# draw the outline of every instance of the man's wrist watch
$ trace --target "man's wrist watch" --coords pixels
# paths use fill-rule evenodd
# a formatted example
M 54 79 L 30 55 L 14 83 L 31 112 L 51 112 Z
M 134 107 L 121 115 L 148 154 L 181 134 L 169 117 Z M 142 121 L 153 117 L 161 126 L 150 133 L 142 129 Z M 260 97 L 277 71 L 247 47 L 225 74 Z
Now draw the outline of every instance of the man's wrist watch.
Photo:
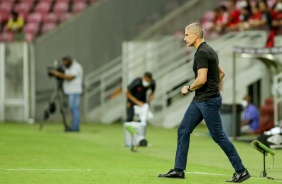
M 192 85 L 189 85 L 187 89 L 189 92 L 193 92 L 194 91 L 190 90 L 190 86 Z

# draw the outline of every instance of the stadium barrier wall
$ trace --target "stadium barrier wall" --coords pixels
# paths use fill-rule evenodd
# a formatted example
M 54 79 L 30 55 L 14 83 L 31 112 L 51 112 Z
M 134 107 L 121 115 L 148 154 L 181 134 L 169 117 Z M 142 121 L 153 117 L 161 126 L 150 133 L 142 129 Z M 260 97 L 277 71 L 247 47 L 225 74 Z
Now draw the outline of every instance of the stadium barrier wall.
M 0 108 L 0 121 L 11 121 L 28 122 L 32 123 L 34 118 L 34 90 L 34 66 L 32 54 L 32 46 L 25 42 L 16 42 L 12 43 L 0 43 Z

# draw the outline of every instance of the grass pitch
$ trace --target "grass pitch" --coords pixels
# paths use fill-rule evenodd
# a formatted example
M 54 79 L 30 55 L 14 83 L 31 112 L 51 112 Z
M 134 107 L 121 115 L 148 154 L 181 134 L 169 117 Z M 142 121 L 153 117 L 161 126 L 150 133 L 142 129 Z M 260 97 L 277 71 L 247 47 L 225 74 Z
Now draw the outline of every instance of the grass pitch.
M 151 144 L 151 147 L 139 148 L 137 153 L 131 152 L 129 148 L 123 146 L 124 135 L 123 133 L 122 124 L 107 125 L 91 124 L 82 124 L 80 133 L 64 133 L 62 124 L 46 124 L 42 132 L 38 131 L 39 124 L 30 125 L 24 124 L 2 123 L 0 126 L 0 184 L 99 184 L 109 183 L 118 184 L 134 184 L 142 183 L 151 184 L 160 183 L 164 184 L 179 183 L 202 184 L 212 184 L 225 183 L 225 179 L 230 179 L 234 172 L 227 158 L 216 143 L 208 136 L 206 127 L 202 124 L 195 130 L 191 137 L 191 141 L 185 180 L 178 180 L 159 178 L 156 176 L 160 173 L 164 173 L 173 167 L 176 144 L 176 129 L 165 129 L 153 127 L 148 127 L 147 134 L 147 138 Z M 251 147 L 250 143 L 240 142 L 234 142 L 244 164 L 248 169 L 252 177 L 244 183 L 248 184 L 282 183 L 282 180 L 270 180 L 259 178 L 262 170 L 262 154 Z M 274 168 L 267 170 L 268 176 L 278 179 L 282 179 L 282 150 L 276 150 L 275 163 Z M 272 156 L 267 156 L 266 162 L 268 166 L 272 165 Z

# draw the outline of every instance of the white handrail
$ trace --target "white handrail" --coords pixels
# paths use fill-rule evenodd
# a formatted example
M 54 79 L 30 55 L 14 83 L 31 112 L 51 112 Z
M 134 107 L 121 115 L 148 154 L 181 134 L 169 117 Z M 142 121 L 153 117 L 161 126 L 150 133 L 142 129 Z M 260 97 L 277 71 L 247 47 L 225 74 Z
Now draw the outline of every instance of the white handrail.
M 106 71 L 110 68 L 114 67 L 116 65 L 121 63 L 121 56 L 120 56 L 116 58 L 104 65 L 93 71 L 85 76 L 85 80 L 87 83 L 89 79 L 90 81 L 92 77 L 93 78 L 100 74 L 105 72 Z
M 281 92 L 282 80 L 282 72 L 278 74 L 277 74 L 273 79 L 274 97 L 274 122 L 276 126 L 282 125 L 282 119 L 280 113 L 281 112 L 280 108 L 282 103 L 282 96 Z M 279 111 L 280 109 L 280 112 Z
M 173 48 L 171 47 L 171 43 L 180 43 L 180 41 L 172 37 L 165 37 L 156 41 L 157 43 L 152 45 L 149 50 L 146 48 L 135 46 L 128 58 L 132 59 L 129 67 L 139 67 L 144 65 L 144 63 L 151 60 L 138 58 L 144 55 L 149 56 L 149 59 L 155 59 L 161 57 L 161 61 L 158 61 L 160 66 L 156 71 L 152 71 L 154 75 L 154 78 L 157 82 L 157 90 L 155 96 L 155 100 L 152 105 L 152 108 L 161 105 L 162 113 L 166 112 L 167 104 L 167 100 L 179 94 L 180 87 L 177 87 L 177 85 L 193 79 L 194 75 L 192 71 L 192 67 L 194 55 L 192 50 L 188 56 L 186 47 L 180 47 L 172 52 L 166 52 Z M 92 104 L 92 108 L 87 110 L 86 112 L 96 107 L 100 104 L 107 104 L 107 97 L 114 92 L 115 88 L 120 87 L 121 84 L 114 84 L 115 81 L 122 78 L 122 72 L 130 71 L 131 68 L 128 68 L 128 63 L 125 65 L 121 63 L 123 58 L 120 56 L 102 69 L 98 69 L 87 76 L 85 83 L 88 89 L 92 87 L 96 84 L 98 88 L 90 91 L 86 94 L 85 102 L 88 106 L 92 103 L 88 101 L 93 97 L 100 96 L 99 104 Z M 209 43 L 217 52 L 224 52 L 234 46 L 229 43 L 240 43 L 247 37 L 255 36 L 257 37 L 262 36 L 263 33 L 259 31 L 253 31 L 251 32 L 239 32 L 241 33 L 231 32 L 226 34 L 216 40 Z M 128 75 L 123 75 L 123 83 L 129 80 L 124 77 Z M 135 58 L 136 63 L 132 64 Z M 125 53 L 129 51 L 126 49 Z M 110 85 L 113 87 L 106 87 Z
M 161 98 L 164 104 L 166 104 L 166 101 L 174 95 L 178 95 L 180 87 L 171 90 L 177 83 L 181 84 L 183 82 L 191 80 L 195 77 L 192 71 L 192 63 L 194 62 L 189 62 L 189 60 L 192 60 L 195 55 L 191 54 L 189 56 L 185 56 L 176 61 L 171 62 L 172 64 L 165 67 L 158 71 L 155 75 L 157 78 L 162 79 L 159 88 L 160 93 L 156 93 L 156 98 Z M 223 36 L 216 41 L 212 42 L 214 49 L 219 52 L 223 52 L 233 46 L 229 43 L 238 43 L 247 37 L 254 36 L 264 36 L 264 33 L 260 31 L 255 31 L 253 32 L 243 32 L 237 33 L 231 32 Z M 184 49 L 180 49 L 176 51 L 174 55 L 179 56 Z M 166 58 L 171 61 L 176 56 L 171 56 Z M 165 105 L 162 109 L 166 109 Z M 181 80 L 184 78 L 185 76 L 185 80 Z M 166 94 L 169 92 L 171 94 Z

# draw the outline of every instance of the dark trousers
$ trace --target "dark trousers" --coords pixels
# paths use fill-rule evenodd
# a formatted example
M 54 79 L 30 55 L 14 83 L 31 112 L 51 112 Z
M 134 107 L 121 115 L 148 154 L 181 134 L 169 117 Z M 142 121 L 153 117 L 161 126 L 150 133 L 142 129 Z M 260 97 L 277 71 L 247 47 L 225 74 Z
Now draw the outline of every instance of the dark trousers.
M 204 119 L 209 130 L 210 134 L 213 139 L 221 148 L 224 151 L 236 172 L 243 172 L 245 169 L 239 156 L 234 146 L 230 141 L 223 130 L 222 123 L 219 111 L 220 105 L 221 107 L 222 100 L 221 96 L 219 96 L 205 101 L 199 102 L 192 101 L 188 108 L 178 129 L 178 135 L 176 155 L 174 168 L 184 170 L 186 169 L 187 159 L 188 152 L 190 140 L 190 135 L 198 124 Z
M 132 122 L 134 118 L 134 106 L 133 108 L 134 104 L 130 102 L 127 102 L 126 111 L 127 119 L 126 117 L 126 122 Z

